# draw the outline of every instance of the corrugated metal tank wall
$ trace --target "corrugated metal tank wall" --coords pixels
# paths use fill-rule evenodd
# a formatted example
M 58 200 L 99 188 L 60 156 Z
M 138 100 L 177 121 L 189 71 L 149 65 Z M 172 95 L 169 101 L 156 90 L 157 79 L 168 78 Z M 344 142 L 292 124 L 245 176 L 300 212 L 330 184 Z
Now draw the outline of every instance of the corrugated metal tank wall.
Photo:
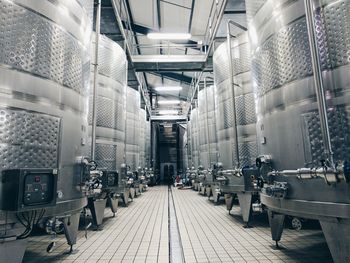
M 97 109 L 96 116 L 96 143 L 95 160 L 100 168 L 111 170 L 119 170 L 122 163 L 124 163 L 125 131 L 126 106 L 127 68 L 127 60 L 124 50 L 117 44 L 106 37 L 101 35 L 99 41 L 98 81 L 97 94 L 98 94 L 96 104 Z M 89 104 L 89 126 L 92 122 L 92 94 L 91 92 Z M 94 54 L 95 48 L 95 34 L 93 37 L 92 54 Z M 93 85 L 93 67 L 91 67 L 92 71 L 91 85 Z M 94 57 L 91 64 L 96 62 Z M 91 125 L 89 131 L 91 135 Z
M 238 147 L 240 167 L 254 164 L 258 153 L 256 131 L 256 115 L 252 81 L 251 80 L 251 70 L 250 48 L 247 34 L 244 33 L 231 41 L 231 47 L 233 76 L 235 99 L 236 116 L 234 116 L 233 103 L 232 99 L 233 95 L 229 67 L 229 55 L 226 42 L 220 45 L 216 50 L 213 57 L 213 62 L 214 78 L 216 90 L 217 118 L 217 130 L 219 154 L 219 160 L 223 165 L 226 170 L 237 166 L 235 150 L 235 133 L 234 120 L 236 117 L 237 127 Z
M 209 168 L 213 164 L 217 162 L 217 143 L 216 126 L 215 115 L 216 117 L 215 108 L 215 93 L 214 86 L 209 86 L 199 91 L 198 98 L 198 115 L 199 123 L 198 121 L 199 133 L 199 143 L 200 159 L 201 163 L 205 168 Z
M 252 17 L 249 23 L 249 31 L 253 54 L 252 67 L 253 80 L 256 99 L 258 120 L 257 129 L 262 154 L 271 154 L 275 169 L 295 169 L 311 165 L 318 166 L 321 160 L 325 157 L 314 83 L 312 75 L 311 54 L 309 44 L 304 4 L 302 0 L 290 2 L 286 1 L 269 1 L 259 9 L 254 8 L 256 1 L 249 0 L 247 7 Z M 350 126 L 350 58 L 349 54 L 350 32 L 350 22 L 348 15 L 350 11 L 350 0 L 328 0 L 322 1 L 322 6 L 316 5 L 315 15 L 317 42 L 321 63 L 327 107 L 327 114 L 335 161 L 350 160 L 350 138 L 349 134 Z M 275 16 L 284 17 L 276 20 Z M 269 15 L 273 13 L 274 17 Z
M 199 165 L 199 145 L 198 126 L 198 118 L 197 109 L 193 109 L 190 114 L 191 124 L 191 143 L 192 153 L 191 157 L 193 165 L 196 169 L 197 169 Z
M 58 197 L 56 206 L 46 209 L 45 215 L 63 213 L 81 209 L 85 205 L 86 199 L 81 193 L 80 182 L 80 174 L 74 169 L 77 157 L 82 156 L 88 147 L 87 121 L 90 66 L 90 60 L 91 12 L 93 8 L 92 1 L 81 4 L 75 0 L 63 2 L 62 7 L 72 12 L 72 16 L 63 13 L 61 7 L 48 2 L 38 8 L 37 1 L 31 0 L 18 2 L 1 0 L 0 62 L 3 66 L 0 70 L 0 84 L 2 88 L 0 92 L 0 170 L 20 168 L 59 168 L 58 188 L 63 194 Z M 11 223 L 12 219 L 8 214 L 6 222 Z M 2 222 L 2 212 L 0 212 L 0 222 Z
M 126 164 L 129 165 L 132 171 L 136 171 L 140 161 L 140 144 L 139 140 L 140 136 L 140 93 L 136 90 L 129 87 L 127 88 L 126 105 L 126 141 L 125 139 L 126 147 Z

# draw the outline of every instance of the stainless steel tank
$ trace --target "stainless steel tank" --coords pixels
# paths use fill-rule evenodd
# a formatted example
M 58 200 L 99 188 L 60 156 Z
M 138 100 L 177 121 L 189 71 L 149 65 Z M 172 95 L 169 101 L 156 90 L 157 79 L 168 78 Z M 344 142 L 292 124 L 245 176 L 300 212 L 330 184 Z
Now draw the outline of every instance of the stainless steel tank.
M 146 164 L 146 122 L 146 112 L 144 109 L 140 109 L 139 112 L 139 123 L 140 127 L 139 142 L 139 151 L 140 157 L 138 166 L 142 168 L 144 168 Z
M 231 48 L 229 51 L 227 41 L 220 45 L 215 51 L 213 57 L 213 63 L 214 79 L 217 97 L 217 123 L 219 158 L 219 162 L 222 164 L 221 171 L 217 170 L 216 179 L 226 179 L 223 181 L 217 181 L 212 190 L 214 202 L 219 202 L 220 195 L 224 195 L 226 204 L 228 210 L 232 209 L 234 195 L 238 196 L 244 222 L 248 225 L 251 212 L 251 204 L 257 197 L 257 190 L 253 187 L 251 178 L 252 174 L 251 170 L 240 171 L 241 168 L 253 166 L 258 155 L 257 150 L 256 119 L 255 105 L 252 81 L 251 80 L 251 69 L 250 46 L 247 32 L 242 34 L 231 40 Z M 236 137 L 238 142 L 238 159 L 236 155 Z M 232 76 L 229 68 L 232 67 Z M 233 95 L 236 98 L 233 104 Z M 230 64 L 230 56 L 232 60 Z
M 89 195 L 88 202 L 88 206 L 92 213 L 93 224 L 96 228 L 102 223 L 106 202 L 108 202 L 113 213 L 116 214 L 118 203 L 118 195 L 123 195 L 125 190 L 121 180 L 121 165 L 124 163 L 125 141 L 126 98 L 127 76 L 127 59 L 124 51 L 117 43 L 102 35 L 99 36 L 98 60 L 98 67 L 96 109 L 95 157 L 94 161 L 98 164 L 97 169 L 104 172 L 103 176 L 107 179 L 103 179 L 101 193 Z M 93 65 L 97 62 L 94 56 L 96 47 L 95 42 L 96 37 L 94 33 L 92 40 L 91 50 L 92 58 L 91 85 L 93 85 L 94 77 Z M 89 104 L 89 135 L 92 136 L 93 93 L 91 88 Z M 92 139 L 90 136 L 90 144 Z M 119 175 L 115 175 L 118 171 Z M 118 180 L 114 177 L 118 176 Z
M 151 130 L 150 121 L 146 121 L 145 131 L 146 131 L 145 151 L 145 167 L 148 167 L 149 169 L 151 162 Z
M 350 262 L 349 246 L 350 242 L 350 197 L 348 163 L 350 156 L 349 124 L 350 116 L 350 85 L 349 64 L 350 22 L 349 18 L 350 0 L 327 0 L 306 2 L 300 1 L 268 1 L 258 9 L 251 9 L 252 18 L 249 24 L 249 30 L 252 52 L 252 71 L 258 116 L 257 129 L 261 154 L 271 157 L 273 169 L 279 171 L 271 174 L 270 184 L 265 187 L 265 192 L 261 196 L 262 201 L 269 209 L 273 239 L 277 241 L 281 238 L 284 214 L 300 217 L 319 219 L 329 247 L 335 262 Z M 327 131 L 330 135 L 330 145 L 333 150 L 333 157 L 336 164 L 333 168 L 330 154 L 326 153 L 327 146 L 323 142 Z M 321 129 L 321 121 L 328 120 L 328 127 Z M 249 0 L 246 4 L 248 8 L 258 2 Z M 315 80 L 321 84 L 315 85 Z M 323 112 L 323 102 L 326 106 Z M 328 158 L 326 162 L 320 161 Z M 315 45 L 311 44 L 315 40 Z
M 140 93 L 136 90 L 129 87 L 127 88 L 126 105 L 126 143 L 126 164 L 130 166 L 130 171 L 136 171 L 140 161 L 139 143 L 140 133 L 140 112 L 139 114 L 140 108 Z
M 97 91 L 98 95 L 96 103 L 97 107 L 96 120 L 96 141 L 95 160 L 100 168 L 115 171 L 120 171 L 121 164 L 124 163 L 125 132 L 126 106 L 127 68 L 127 60 L 124 50 L 118 44 L 106 37 L 101 35 L 99 40 L 98 67 L 98 82 Z M 89 103 L 89 128 L 91 133 L 92 115 L 92 94 Z M 95 51 L 95 44 L 93 40 L 92 50 Z M 94 57 L 92 63 L 96 63 Z M 92 76 L 93 79 L 93 71 Z
M 199 156 L 199 152 L 198 148 L 199 144 L 198 127 L 198 118 L 197 109 L 195 108 L 194 110 L 193 108 L 190 114 L 191 124 L 191 137 L 192 157 L 192 162 L 195 169 L 198 169 L 199 164 L 200 166 Z
M 90 64 L 90 39 L 92 27 L 92 15 L 93 1 L 37 1 L 33 0 L 23 1 L 10 1 L 0 0 L 0 44 L 1 48 L 0 55 L 0 141 L 0 166 L 1 171 L 8 169 L 42 169 L 51 168 L 58 169 L 57 192 L 57 202 L 55 206 L 46 208 L 44 216 L 69 216 L 75 214 L 71 220 L 73 228 L 77 227 L 76 223 L 79 218 L 79 212 L 86 204 L 86 199 L 82 192 L 81 185 L 81 175 L 76 168 L 78 157 L 82 156 L 88 143 L 87 122 Z M 12 213 L 0 211 L 0 229 L 6 229 L 7 233 L 0 230 L 0 238 L 20 234 L 15 226 L 19 225 Z M 7 244 L 2 242 L 0 246 L 1 257 L 6 261 L 6 256 L 10 255 L 10 262 L 20 261 L 23 254 L 21 249 L 17 247 L 13 252 L 9 247 L 3 253 L 2 248 Z M 70 240 L 69 244 L 74 244 L 76 240 Z M 6 222 L 2 221 L 6 217 Z
M 200 134 L 199 132 L 200 144 L 200 157 L 204 168 L 210 170 L 208 169 L 212 169 L 213 165 L 217 163 L 217 147 L 216 124 L 216 118 L 215 95 L 215 90 L 214 86 L 207 86 L 199 91 L 198 98 L 198 110 L 199 126 Z M 208 171 L 203 178 L 201 186 L 201 193 L 207 195 L 209 198 L 211 195 L 211 188 L 213 181 L 212 171 Z
M 231 169 L 237 167 L 235 148 L 235 135 L 234 118 L 236 118 L 237 125 L 239 157 L 239 165 L 242 167 L 254 164 L 257 156 L 256 123 L 255 104 L 252 84 L 251 79 L 250 47 L 247 34 L 244 33 L 236 38 L 231 40 L 231 47 L 232 65 L 236 112 L 236 117 L 233 108 L 233 103 L 232 99 L 233 95 L 229 66 L 229 58 L 227 42 L 222 43 L 215 51 L 213 57 L 213 68 L 217 102 L 217 132 L 218 140 L 219 160 L 223 165 L 223 169 Z
M 216 117 L 215 108 L 215 93 L 214 86 L 208 86 L 199 91 L 198 98 L 198 120 L 199 134 L 199 141 L 200 159 L 202 164 L 204 168 L 209 169 L 211 165 L 217 162 L 217 143 L 216 128 L 215 115 Z

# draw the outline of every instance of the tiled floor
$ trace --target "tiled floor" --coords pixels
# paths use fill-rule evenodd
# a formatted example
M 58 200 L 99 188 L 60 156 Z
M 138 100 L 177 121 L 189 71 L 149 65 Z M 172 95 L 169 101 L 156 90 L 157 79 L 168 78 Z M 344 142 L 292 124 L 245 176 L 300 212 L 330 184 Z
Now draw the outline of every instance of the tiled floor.
M 120 207 L 116 217 L 111 219 L 111 214 L 107 209 L 105 213 L 106 219 L 103 226 L 103 231 L 89 231 L 87 241 L 82 230 L 76 247 L 76 253 L 69 255 L 63 253 L 69 249 L 63 236 L 58 236 L 56 250 L 50 254 L 46 254 L 46 248 L 51 238 L 47 236 L 34 236 L 29 239 L 29 246 L 25 255 L 24 262 L 156 262 L 167 263 L 169 259 L 169 240 L 168 232 L 175 233 L 173 216 L 175 212 L 177 218 L 176 223 L 179 229 L 181 245 L 179 250 L 178 243 L 170 242 L 174 247 L 170 250 L 179 254 L 182 250 L 186 263 L 195 262 L 332 262 L 330 254 L 321 231 L 316 229 L 297 231 L 285 229 L 281 244 L 285 249 L 276 250 L 270 236 L 270 230 L 265 216 L 260 216 L 253 221 L 254 228 L 244 229 L 239 214 L 239 208 L 235 208 L 230 216 L 223 205 L 215 206 L 206 198 L 191 190 L 183 190 L 173 189 L 174 209 L 168 207 L 168 188 L 163 186 L 151 188 L 126 208 Z M 181 259 L 183 258 L 172 255 L 172 259 Z M 180 240 L 175 238 L 171 241 Z M 170 210 L 170 221 L 168 216 Z

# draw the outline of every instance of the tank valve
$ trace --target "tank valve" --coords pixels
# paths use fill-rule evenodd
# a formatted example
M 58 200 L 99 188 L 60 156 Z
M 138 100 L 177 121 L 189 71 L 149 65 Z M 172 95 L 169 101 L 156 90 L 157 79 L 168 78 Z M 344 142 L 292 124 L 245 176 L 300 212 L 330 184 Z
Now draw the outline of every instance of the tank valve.
M 263 211 L 263 207 L 261 203 L 253 203 L 252 206 L 252 211 L 258 213 L 262 213 Z
M 267 186 L 265 189 L 267 195 L 272 196 L 276 198 L 285 198 L 287 194 L 287 183 L 285 182 L 274 182 L 274 184 L 272 185 Z

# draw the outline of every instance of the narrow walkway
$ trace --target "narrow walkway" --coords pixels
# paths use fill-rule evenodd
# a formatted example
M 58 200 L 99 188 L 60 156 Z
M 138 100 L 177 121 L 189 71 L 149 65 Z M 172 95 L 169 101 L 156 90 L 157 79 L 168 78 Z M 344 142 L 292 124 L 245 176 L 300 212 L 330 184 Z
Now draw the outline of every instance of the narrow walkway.
M 57 246 L 53 253 L 47 255 L 46 248 L 51 240 L 47 235 L 37 236 L 29 238 L 29 245 L 24 259 L 24 263 L 33 262 L 141 262 L 167 263 L 171 257 L 173 263 L 182 260 L 182 255 L 177 256 L 173 253 L 182 253 L 186 263 L 201 262 L 332 262 L 331 257 L 322 233 L 319 229 L 313 229 L 298 231 L 285 229 L 280 245 L 285 248 L 277 251 L 271 239 L 267 220 L 265 216 L 259 216 L 252 222 L 255 227 L 244 230 L 237 206 L 232 212 L 233 215 L 229 215 L 224 205 L 214 206 L 212 202 L 192 190 L 185 190 L 173 189 L 170 196 L 166 186 L 152 187 L 141 196 L 135 199 L 127 208 L 121 207 L 118 211 L 117 216 L 113 219 L 111 212 L 106 208 L 105 215 L 106 219 L 103 225 L 103 231 L 89 231 L 87 240 L 84 236 L 84 231 L 80 231 L 75 253 L 69 255 L 63 253 L 69 249 L 62 234 L 57 239 Z M 173 201 L 173 207 L 167 205 Z M 168 238 L 170 233 L 173 238 Z

